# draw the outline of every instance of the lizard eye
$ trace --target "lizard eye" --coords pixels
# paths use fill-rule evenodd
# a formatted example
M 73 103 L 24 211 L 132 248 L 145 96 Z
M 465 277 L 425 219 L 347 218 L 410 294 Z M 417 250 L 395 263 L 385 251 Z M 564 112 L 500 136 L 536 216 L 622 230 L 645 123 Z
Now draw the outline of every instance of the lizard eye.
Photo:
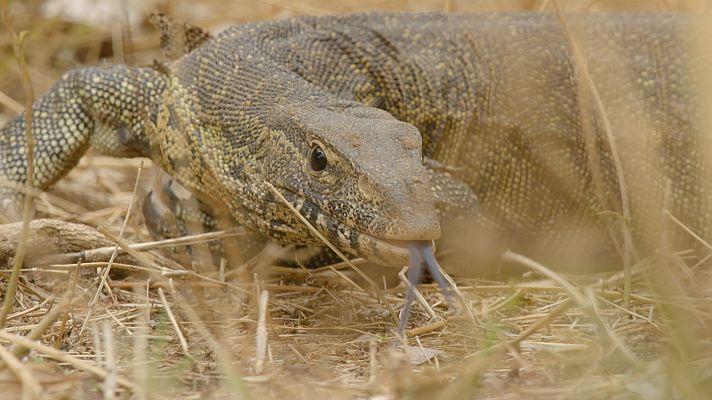
M 311 169 L 317 172 L 321 171 L 325 169 L 327 165 L 327 158 L 326 154 L 322 148 L 317 145 L 312 149 L 310 157 L 310 165 Z

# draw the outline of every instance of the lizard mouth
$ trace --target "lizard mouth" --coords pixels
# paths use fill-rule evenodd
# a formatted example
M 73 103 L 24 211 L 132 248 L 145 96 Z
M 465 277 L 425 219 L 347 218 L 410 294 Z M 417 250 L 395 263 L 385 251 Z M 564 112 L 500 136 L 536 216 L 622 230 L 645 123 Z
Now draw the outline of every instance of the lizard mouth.
M 395 237 L 380 237 L 357 227 L 350 225 L 338 215 L 330 215 L 326 213 L 312 200 L 287 188 L 281 187 L 282 193 L 287 201 L 292 204 L 296 211 L 333 244 L 340 250 L 366 259 L 372 262 L 385 266 L 398 267 L 408 265 L 410 258 L 410 246 L 417 242 L 429 247 L 435 237 L 430 237 L 430 232 L 421 230 L 408 232 L 402 232 Z M 312 232 L 312 240 L 316 239 Z
M 410 249 L 414 243 L 428 243 L 424 246 L 432 247 L 432 240 L 400 240 L 380 238 L 361 231 L 351 231 L 350 240 L 347 241 L 343 240 L 344 236 L 340 235 L 336 235 L 337 243 L 338 247 L 350 249 L 348 251 L 368 260 L 385 266 L 400 267 L 407 265 L 412 256 Z M 333 238 L 334 236 L 328 235 Z
M 309 199 L 287 189 L 282 192 L 299 212 L 308 221 L 335 246 L 345 252 L 365 258 L 370 261 L 386 266 L 398 267 L 408 265 L 410 257 L 409 245 L 415 242 L 430 242 L 433 238 L 419 238 L 415 237 L 404 239 L 382 238 L 349 225 L 336 216 L 329 215 L 319 212 L 318 206 Z
M 340 225 L 340 228 L 350 231 L 350 235 L 328 235 L 328 237 L 335 238 L 338 243 L 338 247 L 350 249 L 350 252 L 384 266 L 399 267 L 407 265 L 412 256 L 410 249 L 414 243 L 430 243 L 429 246 L 432 247 L 432 240 L 404 240 L 379 238 L 368 233 L 361 231 L 352 230 L 335 218 L 330 218 L 336 223 Z M 350 240 L 342 240 L 347 236 Z

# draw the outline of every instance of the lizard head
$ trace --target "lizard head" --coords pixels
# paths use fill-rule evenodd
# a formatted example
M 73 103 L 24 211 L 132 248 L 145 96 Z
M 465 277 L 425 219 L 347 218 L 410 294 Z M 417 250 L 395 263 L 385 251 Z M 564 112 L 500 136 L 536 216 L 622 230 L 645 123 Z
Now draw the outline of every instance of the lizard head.
M 428 173 L 423 165 L 421 135 L 414 126 L 397 120 L 385 111 L 346 101 L 334 101 L 326 105 L 275 106 L 275 110 L 255 145 L 253 159 L 253 178 L 269 182 L 285 198 L 279 199 L 258 184 L 251 186 L 269 199 L 261 199 L 259 209 L 250 214 L 262 216 L 256 221 L 259 232 L 285 242 L 303 244 L 323 244 L 284 201 L 288 202 L 320 233 L 340 250 L 361 256 L 381 264 L 402 265 L 408 258 L 407 241 L 432 241 L 441 235 Z
M 204 197 L 217 197 L 227 205 L 237 222 L 277 242 L 300 245 L 324 245 L 313 229 L 342 251 L 386 265 L 405 265 L 409 257 L 409 243 L 415 241 L 432 241 L 441 235 L 430 178 L 423 163 L 421 134 L 414 126 L 398 120 L 387 112 L 352 101 L 340 100 L 272 64 L 268 58 L 242 50 L 236 52 L 232 40 L 239 30 L 214 38 L 211 47 L 201 47 L 171 66 L 172 86 L 166 93 L 166 126 L 176 125 L 175 134 L 155 142 L 163 145 L 177 141 L 174 137 L 183 135 L 195 151 L 178 153 L 189 161 L 172 161 L 164 154 L 163 163 L 174 169 L 181 165 L 191 165 L 185 178 L 175 171 L 170 174 Z M 257 70 L 275 71 L 272 75 L 253 74 Z

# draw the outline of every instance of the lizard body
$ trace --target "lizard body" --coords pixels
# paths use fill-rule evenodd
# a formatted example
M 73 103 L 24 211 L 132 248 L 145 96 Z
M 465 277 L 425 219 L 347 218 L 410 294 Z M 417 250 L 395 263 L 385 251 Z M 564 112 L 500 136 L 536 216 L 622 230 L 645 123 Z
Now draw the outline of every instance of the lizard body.
M 710 168 L 706 150 L 709 140 L 705 134 L 688 17 L 675 14 L 624 14 L 584 15 L 570 18 L 605 110 L 600 110 L 584 84 L 568 39 L 555 15 L 540 13 L 484 14 L 376 14 L 302 18 L 239 25 L 200 42 L 193 50 L 164 69 L 110 66 L 71 71 L 35 105 L 36 187 L 44 189 L 67 172 L 90 145 L 115 156 L 150 156 L 215 214 L 229 217 L 260 235 L 284 244 L 315 245 L 322 243 L 272 191 L 270 184 L 338 249 L 387 265 L 401 265 L 408 254 L 403 242 L 436 240 L 441 234 L 440 224 L 456 216 L 464 218 L 467 235 L 458 235 L 473 252 L 500 253 L 503 247 L 521 248 L 557 261 L 573 255 L 610 258 L 622 240 L 609 228 L 630 202 L 633 228 L 648 233 L 660 224 L 660 209 L 667 208 L 702 237 L 709 237 L 710 196 L 706 191 Z M 24 129 L 21 115 L 4 127 L 0 139 L 0 177 L 12 182 L 24 182 Z M 11 203 L 19 197 L 17 190 L 5 187 L 2 192 Z M 616 165 L 614 145 L 621 156 L 623 179 Z M 615 133 L 612 146 L 606 131 Z

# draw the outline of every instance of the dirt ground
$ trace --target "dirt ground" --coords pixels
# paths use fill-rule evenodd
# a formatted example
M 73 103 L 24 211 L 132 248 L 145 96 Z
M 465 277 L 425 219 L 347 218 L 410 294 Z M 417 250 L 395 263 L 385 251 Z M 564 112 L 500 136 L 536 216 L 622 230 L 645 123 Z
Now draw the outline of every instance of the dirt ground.
M 232 272 L 217 267 L 196 272 L 165 257 L 158 248 L 176 243 L 153 243 L 144 225 L 139 206 L 155 175 L 149 160 L 113 159 L 90 152 L 69 176 L 35 199 L 36 217 L 49 218 L 32 225 L 29 247 L 12 310 L 0 333 L 0 399 L 185 398 L 189 399 L 276 398 L 444 399 L 707 398 L 712 391 L 712 272 L 707 258 L 693 264 L 684 254 L 663 254 L 633 266 L 629 305 L 623 301 L 623 272 L 571 276 L 559 274 L 516 254 L 509 254 L 529 272 L 505 281 L 453 278 L 457 288 L 454 304 L 448 304 L 435 285 L 419 285 L 423 300 L 415 304 L 405 346 L 393 337 L 403 303 L 404 284 L 388 289 L 357 288 L 344 278 L 357 279 L 346 264 L 313 270 L 279 267 L 263 261 L 254 276 L 253 264 Z M 112 62 L 149 64 L 159 56 L 159 36 L 146 20 L 149 12 L 161 11 L 216 32 L 229 25 L 246 21 L 371 10 L 450 11 L 551 10 L 548 0 L 456 1 L 353 0 L 340 2 L 264 0 L 200 1 L 27 0 L 10 2 L 12 25 L 17 32 L 25 31 L 24 43 L 34 95 L 44 93 L 63 72 L 75 67 Z M 22 70 L 14 60 L 11 36 L 3 25 L 0 36 L 0 123 L 4 123 L 25 107 Z M 701 12 L 707 8 L 704 1 L 589 1 L 566 2 L 566 11 L 636 10 L 655 11 L 674 9 Z M 18 224 L 0 226 L 0 297 L 4 300 L 20 229 Z M 87 248 L 68 247 L 56 237 L 58 231 L 84 238 Z M 77 251 L 99 248 L 78 264 Z M 123 249 L 117 258 L 111 257 L 117 242 Z

